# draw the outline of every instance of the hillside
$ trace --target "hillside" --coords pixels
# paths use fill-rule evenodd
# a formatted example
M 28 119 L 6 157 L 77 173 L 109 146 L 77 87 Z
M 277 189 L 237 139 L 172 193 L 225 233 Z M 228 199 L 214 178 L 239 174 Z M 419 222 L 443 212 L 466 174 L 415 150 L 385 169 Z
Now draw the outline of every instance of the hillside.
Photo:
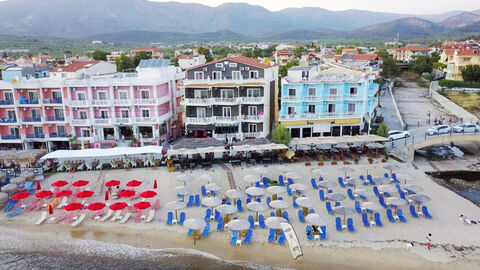
M 381 24 L 378 24 L 359 29 L 356 31 L 351 32 L 352 37 L 362 38 L 381 39 L 392 39 L 398 34 L 402 39 L 426 37 L 440 33 L 446 30 L 444 27 L 427 20 L 422 19 L 414 17 L 408 17 Z
M 231 41 L 238 41 L 243 40 L 247 37 L 227 30 L 220 30 L 222 31 L 209 32 L 197 34 L 174 32 L 137 31 L 127 31 L 110 33 L 93 35 L 94 36 L 85 37 L 84 40 L 101 40 L 109 42 L 126 42 L 147 43 L 155 42 L 172 43 L 192 42 L 193 41 L 202 42 L 213 41 L 211 42 L 228 40 Z
M 452 29 L 464 27 L 475 23 L 479 21 L 480 21 L 480 14 L 478 14 L 471 12 L 463 12 L 463 13 L 450 17 L 438 23 L 440 25 L 446 28 Z

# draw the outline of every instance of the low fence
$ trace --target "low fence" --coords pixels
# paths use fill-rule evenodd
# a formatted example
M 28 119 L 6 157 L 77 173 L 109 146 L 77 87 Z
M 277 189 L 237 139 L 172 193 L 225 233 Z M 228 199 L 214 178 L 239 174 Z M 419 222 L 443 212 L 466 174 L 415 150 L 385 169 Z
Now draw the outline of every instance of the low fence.
M 429 95 L 443 107 L 451 114 L 456 116 L 461 119 L 461 122 L 465 122 L 476 123 L 479 121 L 479 118 L 464 109 L 439 93 L 433 89 L 432 84 L 430 84 L 429 93 Z
M 393 91 L 394 82 L 396 81 L 392 81 L 392 82 L 389 86 L 389 91 L 392 98 L 393 103 L 395 111 L 396 114 L 400 122 L 401 128 L 403 131 L 405 128 L 405 124 L 399 110 L 395 99 L 393 93 L 392 89 Z

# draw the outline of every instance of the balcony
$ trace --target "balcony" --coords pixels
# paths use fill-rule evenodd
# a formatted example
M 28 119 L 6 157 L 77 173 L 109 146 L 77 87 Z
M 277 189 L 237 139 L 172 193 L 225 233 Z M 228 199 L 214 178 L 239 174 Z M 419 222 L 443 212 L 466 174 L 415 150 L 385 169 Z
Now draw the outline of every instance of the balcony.
M 100 125 L 111 125 L 113 123 L 113 119 L 109 118 L 96 118 L 93 120 L 93 124 Z
M 241 97 L 240 99 L 241 103 L 254 104 L 263 104 L 265 99 L 263 98 L 265 97 Z
M 62 104 L 63 102 L 63 100 L 61 99 L 43 99 L 43 104 Z
M 14 105 L 14 101 L 12 100 L 0 100 L 0 105 Z
M 185 106 L 186 105 L 191 105 L 206 106 L 210 106 L 212 103 L 212 99 L 208 98 L 184 98 L 183 102 Z
M 116 118 L 115 120 L 115 124 L 130 124 L 131 122 L 131 118 Z
M 317 120 L 332 119 L 353 118 L 360 118 L 362 114 L 358 113 L 352 112 L 349 112 L 345 113 L 329 113 L 315 114 L 293 115 L 280 115 L 279 118 L 280 121 L 286 121 L 305 120 Z
M 61 122 L 65 121 L 65 117 L 53 116 L 47 116 L 46 119 L 47 122 Z
M 42 121 L 41 117 L 24 117 L 23 119 L 22 117 L 22 122 L 40 122 Z
M 112 100 L 113 105 L 122 106 L 130 106 L 131 104 L 132 103 L 130 99 L 116 99 Z
M 341 99 L 341 96 L 339 95 L 326 95 L 325 97 L 324 95 L 324 100 L 327 101 L 336 101 Z
M 108 106 L 112 105 L 110 100 L 92 100 L 91 103 L 94 106 Z
M 82 125 L 80 126 L 90 125 L 90 120 L 88 119 L 72 119 L 72 125 Z
M 344 97 L 345 100 L 358 100 L 363 99 L 363 96 L 361 96 L 357 94 L 345 94 Z
M 245 132 L 247 133 L 243 133 L 243 137 L 246 138 L 259 138 L 261 136 L 261 132 Z
M 15 118 L 0 118 L 0 124 L 12 124 L 17 123 L 17 119 Z
M 37 99 L 32 100 L 28 99 L 21 99 L 18 101 L 18 105 L 20 106 L 35 105 L 39 105 L 40 103 L 41 102 Z
M 240 117 L 238 116 L 214 116 L 215 118 L 215 122 L 222 123 L 234 123 L 239 121 L 240 119 Z
M 240 101 L 240 98 L 223 98 L 219 97 L 221 98 L 213 98 L 214 105 L 238 105 Z
M 296 96 L 284 96 L 281 98 L 282 102 L 300 102 L 300 98 Z
M 26 134 L 26 138 L 29 139 L 43 139 L 45 138 L 45 134 L 42 134 L 39 133 L 35 134 Z
M 252 84 L 252 83 L 256 85 L 259 83 L 265 83 L 265 80 L 262 78 L 256 78 L 249 79 L 251 78 L 245 78 L 241 77 L 237 79 L 229 79 L 225 78 L 219 79 L 211 79 L 208 77 L 205 79 L 187 79 L 183 80 L 183 84 L 185 87 L 189 87 L 191 85 L 199 85 L 197 84 L 203 85 L 208 84 L 206 85 L 226 84 L 230 84 L 247 85 Z
M 153 117 L 135 117 L 135 122 L 144 123 L 156 123 L 158 119 L 159 118 Z
M 232 138 L 241 139 L 239 133 L 224 133 L 218 134 L 220 133 L 216 133 L 212 136 L 215 138 L 221 140 L 225 140 L 227 138 Z
M 49 133 L 49 137 L 52 138 L 66 138 L 68 137 L 66 133 Z
M 89 102 L 86 100 L 72 100 L 71 102 L 70 100 L 70 105 L 74 107 L 82 107 L 89 106 Z
M 264 115 L 243 115 L 242 117 L 242 121 L 257 122 L 263 122 L 264 118 Z
M 20 135 L 1 135 L 1 139 L 4 140 L 17 140 L 21 138 Z
M 321 101 L 321 98 L 318 96 L 306 96 L 305 98 L 304 96 L 304 101 L 309 102 L 314 102 Z
M 186 117 L 185 119 L 185 123 L 188 124 L 202 124 L 204 125 L 209 124 L 213 124 L 214 122 L 214 117 Z

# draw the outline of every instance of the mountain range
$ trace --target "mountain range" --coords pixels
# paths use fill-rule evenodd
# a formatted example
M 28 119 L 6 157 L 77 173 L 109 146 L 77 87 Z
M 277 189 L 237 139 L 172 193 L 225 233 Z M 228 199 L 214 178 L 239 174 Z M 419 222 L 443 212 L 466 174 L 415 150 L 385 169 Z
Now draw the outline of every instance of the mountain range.
M 397 33 L 403 38 L 422 38 L 449 33 L 453 35 L 457 29 L 457 33 L 480 34 L 480 10 L 468 12 L 462 11 L 452 11 L 441 14 L 412 15 L 358 10 L 332 11 L 316 7 L 302 8 L 289 8 L 273 12 L 262 7 L 243 3 L 227 3 L 214 8 L 199 4 L 171 2 L 155 2 L 143 0 L 7 0 L 0 2 L 0 11 L 2 15 L 0 26 L 3 35 L 28 36 L 43 36 L 91 40 L 149 42 L 157 41 L 164 42 L 176 42 L 195 41 L 280 39 L 291 40 L 320 39 L 347 39 L 351 38 L 384 40 L 393 38 Z

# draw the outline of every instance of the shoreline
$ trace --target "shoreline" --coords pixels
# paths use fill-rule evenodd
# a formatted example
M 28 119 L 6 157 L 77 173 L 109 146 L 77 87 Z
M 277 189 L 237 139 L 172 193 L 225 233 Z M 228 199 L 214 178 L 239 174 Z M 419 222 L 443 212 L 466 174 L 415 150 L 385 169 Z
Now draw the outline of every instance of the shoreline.
M 322 265 L 321 269 L 337 269 L 341 268 L 356 269 L 384 269 L 388 267 L 399 269 L 448 269 L 459 267 L 466 269 L 477 269 L 480 260 L 478 256 L 480 252 L 479 247 L 466 247 L 448 246 L 465 251 L 472 251 L 465 257 L 452 258 L 448 261 L 437 260 L 439 256 L 433 256 L 427 259 L 418 252 L 426 249 L 424 244 L 415 243 L 415 247 L 410 250 L 405 249 L 405 241 L 397 240 L 368 242 L 360 241 L 353 241 L 335 242 L 315 247 L 304 247 L 304 257 L 294 261 L 287 247 L 260 243 L 255 243 L 249 246 L 233 247 L 229 244 L 226 237 L 221 241 L 215 237 L 199 240 L 195 246 L 192 240 L 188 239 L 185 234 L 168 232 L 163 230 L 134 230 L 122 227 L 110 227 L 86 225 L 78 229 L 74 229 L 69 226 L 48 224 L 40 227 L 32 225 L 25 225 L 20 228 L 6 222 L 1 222 L 2 230 L 0 237 L 1 241 L 11 240 L 9 248 L 0 251 L 19 252 L 39 252 L 49 254 L 64 253 L 85 256 L 111 256 L 108 250 L 114 247 L 119 250 L 123 250 L 122 258 L 141 259 L 150 254 L 160 252 L 175 255 L 185 254 L 195 256 L 199 256 L 208 260 L 220 260 L 226 263 L 239 266 L 243 264 L 240 269 L 253 267 L 253 269 L 266 268 L 278 268 L 311 269 Z M 445 252 L 445 245 L 434 245 L 430 255 Z M 104 253 L 97 251 L 92 253 L 92 249 L 101 249 Z M 265 252 L 265 248 L 269 248 L 269 253 Z M 70 252 L 66 247 L 71 245 Z

